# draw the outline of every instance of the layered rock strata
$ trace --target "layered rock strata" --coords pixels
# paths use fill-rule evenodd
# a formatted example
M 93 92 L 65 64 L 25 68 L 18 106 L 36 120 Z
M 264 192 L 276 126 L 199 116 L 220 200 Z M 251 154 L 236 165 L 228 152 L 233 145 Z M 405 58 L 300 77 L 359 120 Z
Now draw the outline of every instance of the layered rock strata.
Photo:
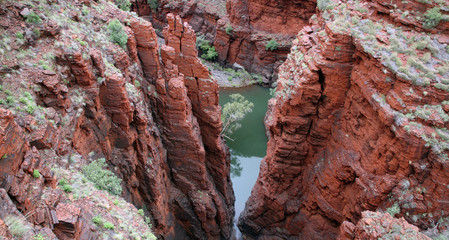
M 239 228 L 248 238 L 267 239 L 337 239 L 340 225 L 345 221 L 357 223 L 363 210 L 383 210 L 394 205 L 400 209 L 400 216 L 422 229 L 432 228 L 439 219 L 447 218 L 446 207 L 448 177 L 447 173 L 449 112 L 448 103 L 448 44 L 445 30 L 440 31 L 448 22 L 441 21 L 431 29 L 425 28 L 427 11 L 433 8 L 447 9 L 447 5 L 442 6 L 416 1 L 393 6 L 385 1 L 344 1 L 338 4 L 329 1 L 320 5 L 320 12 L 298 34 L 287 60 L 280 68 L 279 81 L 275 99 L 270 100 L 270 106 L 266 118 L 266 124 L 269 134 L 268 152 L 261 165 L 261 172 L 244 211 L 239 219 Z M 421 15 L 421 21 L 415 20 L 407 24 L 399 20 L 402 12 L 407 11 L 412 14 L 411 19 Z
M 52 7 L 44 2 L 30 11 L 31 5 L 7 3 L 8 12 L 0 12 L 0 22 L 38 30 L 49 29 L 48 34 L 25 36 L 23 46 L 13 43 L 14 51 L 31 46 L 41 50 L 35 57 L 36 64 L 21 64 L 20 75 L 15 71 L 3 78 L 1 91 L 7 88 L 8 103 L 17 101 L 11 91 L 28 92 L 20 101 L 30 110 L 21 112 L 0 109 L 0 155 L 0 184 L 23 213 L 33 215 L 27 219 L 35 225 L 35 232 L 42 227 L 47 228 L 60 239 L 96 239 L 95 227 L 90 219 L 95 215 L 88 208 L 94 208 L 98 195 L 107 198 L 106 205 L 112 199 L 99 191 L 92 196 L 74 196 L 68 187 L 65 195 L 57 185 L 57 180 L 63 175 L 70 184 L 77 184 L 82 166 L 96 158 L 105 157 L 109 169 L 122 179 L 122 197 L 141 209 L 154 233 L 163 239 L 229 239 L 231 235 L 234 199 L 229 170 L 229 153 L 220 136 L 221 125 L 217 83 L 212 79 L 206 67 L 199 61 L 195 47 L 196 38 L 192 28 L 170 14 L 171 23 L 165 31 L 167 46 L 159 47 L 155 31 L 150 23 L 128 12 L 121 11 L 110 2 L 84 2 L 59 3 Z M 126 227 L 116 225 L 116 230 L 129 229 L 121 236 L 132 238 L 134 224 Z M 24 21 L 31 11 L 35 11 L 41 20 L 34 23 Z M 152 238 L 147 232 L 148 226 L 140 227 L 141 237 Z M 114 34 L 125 34 L 126 42 L 114 40 Z M 13 66 L 18 59 L 6 60 L 1 62 Z M 13 78 L 31 80 L 21 84 Z M 58 171 L 57 175 L 48 169 L 50 165 Z M 126 220 L 111 218 L 114 223 Z M 37 69 L 38 62 L 46 67 Z M 112 24 L 118 25 L 113 33 Z M 68 11 L 58 12 L 59 7 Z M 58 31 L 51 30 L 56 24 Z
M 304 26 L 315 11 L 316 1 L 284 1 L 258 0 L 230 1 L 221 0 L 215 1 L 159 1 L 157 8 L 152 9 L 146 1 L 138 0 L 133 2 L 134 9 L 138 14 L 150 20 L 156 28 L 163 28 L 167 23 L 166 13 L 175 13 L 180 15 L 183 20 L 188 22 L 198 34 L 202 35 L 214 45 L 218 53 L 218 61 L 225 64 L 230 65 L 237 63 L 249 71 L 263 75 L 265 83 L 272 82 L 277 79 L 277 68 L 285 59 L 295 35 Z M 276 40 L 279 44 L 277 49 L 271 51 L 266 48 L 266 44 L 271 39 Z

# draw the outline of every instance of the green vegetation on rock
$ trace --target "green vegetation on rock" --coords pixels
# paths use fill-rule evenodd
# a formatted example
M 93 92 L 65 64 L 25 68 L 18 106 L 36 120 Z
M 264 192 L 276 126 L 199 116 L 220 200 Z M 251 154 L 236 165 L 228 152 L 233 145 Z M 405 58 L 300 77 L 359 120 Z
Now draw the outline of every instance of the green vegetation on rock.
M 131 4 L 129 0 L 115 0 L 115 4 L 121 9 L 125 11 L 130 11 Z
M 110 21 L 107 28 L 108 28 L 108 30 L 111 41 L 117 44 L 123 48 L 125 48 L 128 40 L 128 36 L 124 30 L 122 25 L 119 20 L 115 19 L 111 21 Z
M 267 42 L 266 46 L 266 50 L 274 51 L 277 50 L 278 46 L 278 42 L 274 39 L 271 39 L 271 40 Z
M 86 178 L 95 184 L 95 187 L 101 190 L 105 190 L 112 194 L 116 195 L 120 195 L 122 191 L 121 183 L 121 179 L 114 175 L 114 173 L 110 171 L 102 168 L 106 167 L 105 158 L 101 158 L 92 162 L 88 165 L 82 167 L 83 174 L 87 177 Z
M 196 45 L 198 49 L 202 52 L 201 57 L 202 58 L 209 61 L 215 61 L 218 56 L 218 54 L 216 51 L 214 46 L 211 46 L 211 43 L 207 40 L 206 40 L 204 36 L 201 35 L 197 37 Z

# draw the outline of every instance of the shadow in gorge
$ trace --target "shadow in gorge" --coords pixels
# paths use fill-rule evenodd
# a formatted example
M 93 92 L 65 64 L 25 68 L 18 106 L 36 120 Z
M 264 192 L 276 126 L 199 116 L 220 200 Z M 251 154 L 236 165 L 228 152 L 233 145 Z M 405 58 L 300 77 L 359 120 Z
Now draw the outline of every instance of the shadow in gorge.
M 268 100 L 271 98 L 269 89 L 258 86 L 251 86 L 249 87 L 230 89 L 220 89 L 220 105 L 222 106 L 231 100 L 229 95 L 236 93 L 243 95 L 246 99 L 254 103 L 253 111 L 246 116 L 241 123 L 242 127 L 236 131 L 230 136 L 234 141 L 228 140 L 226 142 L 230 149 L 231 153 L 231 176 L 236 200 L 235 205 L 236 215 L 234 219 L 236 224 L 239 215 L 243 210 L 246 202 L 257 179 L 261 161 L 265 155 L 268 141 L 266 134 L 264 123 L 264 119 L 267 109 Z M 237 233 L 237 239 L 241 234 L 235 226 Z

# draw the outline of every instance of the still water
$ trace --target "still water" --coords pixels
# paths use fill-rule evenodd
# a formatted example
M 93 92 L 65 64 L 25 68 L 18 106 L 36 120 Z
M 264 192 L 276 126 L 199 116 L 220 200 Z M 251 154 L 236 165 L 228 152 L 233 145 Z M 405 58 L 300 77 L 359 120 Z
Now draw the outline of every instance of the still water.
M 235 224 L 239 215 L 244 209 L 246 200 L 249 198 L 251 191 L 258 177 L 260 162 L 266 153 L 267 143 L 267 138 L 263 121 L 267 108 L 267 103 L 270 98 L 269 89 L 258 86 L 249 86 L 251 87 L 237 88 L 220 89 L 220 105 L 222 106 L 231 100 L 229 95 L 236 93 L 242 94 L 245 98 L 254 104 L 253 111 L 247 115 L 241 123 L 242 127 L 235 131 L 230 137 L 235 141 L 227 140 L 227 144 L 231 151 L 231 178 L 233 185 L 236 200 L 235 205 L 236 216 L 235 217 Z M 240 234 L 237 228 L 237 238 Z

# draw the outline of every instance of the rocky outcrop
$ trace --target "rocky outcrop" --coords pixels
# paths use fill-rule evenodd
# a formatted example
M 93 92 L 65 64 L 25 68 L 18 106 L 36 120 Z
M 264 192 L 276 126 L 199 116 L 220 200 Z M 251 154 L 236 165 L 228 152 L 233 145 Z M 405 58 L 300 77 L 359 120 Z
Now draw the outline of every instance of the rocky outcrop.
M 446 89 L 448 76 L 447 71 L 437 71 L 442 65 L 436 65 L 431 61 L 442 61 L 446 67 L 448 59 L 444 52 L 447 44 L 441 41 L 442 35 L 432 36 L 408 26 L 376 14 L 378 5 L 367 1 L 354 6 L 344 1 L 342 3 L 323 6 L 316 18 L 312 18 L 311 25 L 303 28 L 297 36 L 287 61 L 281 66 L 276 97 L 271 100 L 266 119 L 266 125 L 269 132 L 268 152 L 261 165 L 260 175 L 238 223 L 243 234 L 250 238 L 267 239 L 284 238 L 317 239 L 335 239 L 338 235 L 340 225 L 346 220 L 357 223 L 363 210 L 385 209 L 396 203 L 399 207 L 401 216 L 411 223 L 425 229 L 433 227 L 432 223 L 447 215 L 444 210 L 448 192 L 444 190 L 447 185 L 447 133 L 447 106 L 448 93 Z M 397 42 L 408 37 L 422 42 L 425 47 L 418 47 L 409 40 L 404 47 L 408 52 L 397 47 Z M 429 61 L 422 63 L 426 68 L 420 68 L 414 58 L 414 54 L 431 56 Z M 377 31 L 369 31 L 365 24 L 373 24 Z M 397 24 L 398 32 L 391 31 L 392 24 Z M 420 14 L 434 6 L 427 4 Z
M 22 130 L 14 120 L 14 116 L 12 115 L 11 111 L 4 109 L 0 109 L 0 186 L 4 188 L 5 186 L 10 185 L 11 176 L 18 172 L 23 159 L 25 153 L 29 148 L 28 144 L 24 138 Z
M 248 71 L 261 74 L 266 84 L 277 80 L 277 67 L 285 60 L 296 33 L 304 26 L 315 11 L 316 1 L 279 1 L 263 0 L 227 1 L 223 0 L 215 1 L 160 1 L 157 9 L 151 9 L 144 0 L 136 0 L 133 5 L 136 12 L 150 20 L 156 28 L 163 28 L 167 23 L 166 14 L 171 13 L 179 14 L 183 20 L 188 22 L 196 32 L 202 35 L 214 45 L 218 53 L 218 61 L 224 64 L 230 65 L 237 63 L 244 67 Z M 273 38 L 279 44 L 277 50 L 271 51 L 266 49 L 266 43 Z
M 109 3 L 84 1 L 56 3 L 61 7 L 69 10 L 59 14 L 44 1 L 33 11 L 39 14 L 44 29 L 49 18 L 58 20 L 58 31 L 44 35 L 46 41 L 32 41 L 42 54 L 30 60 L 36 62 L 24 64 L 20 75 L 2 77 L 0 95 L 8 96 L 8 104 L 2 101 L 2 106 L 12 107 L 12 103 L 23 104 L 15 108 L 16 125 L 12 112 L 1 110 L 0 132 L 1 174 L 1 183 L 15 203 L 15 207 L 30 215 L 28 219 L 37 229 L 47 228 L 60 239 L 94 239 L 103 232 L 112 238 L 153 237 L 147 230 L 151 225 L 155 234 L 164 239 L 229 239 L 231 235 L 234 197 L 230 179 L 228 150 L 220 136 L 221 124 L 217 85 L 206 68 L 197 57 L 195 32 L 178 17 L 171 16 L 171 23 L 165 32 L 168 46 L 162 46 L 161 55 L 155 31 L 150 23 Z M 105 157 L 108 168 L 122 180 L 122 197 L 142 209 L 139 224 L 134 224 L 137 210 L 102 191 L 96 190 L 80 176 L 84 165 L 95 159 Z M 29 5 L 8 3 L 7 7 L 14 11 L 0 12 L 0 24 L 15 22 L 11 25 L 40 29 L 39 20 L 34 23 L 26 22 L 17 12 L 30 12 Z M 98 214 L 114 224 L 116 232 L 104 232 L 104 227 L 89 220 Z M 125 44 L 116 44 L 113 34 L 128 38 Z M 56 183 L 63 176 L 66 184 L 73 184 L 73 190 Z M 15 99 L 12 92 L 28 92 L 24 97 Z M 114 32 L 108 26 L 114 19 L 119 21 Z M 27 42 L 22 46 L 12 45 L 18 49 L 29 47 Z M 84 196 L 84 191 L 95 191 L 92 195 Z M 39 9 L 51 9 L 43 15 Z M 29 113 L 21 109 L 30 106 Z M 46 66 L 36 69 L 37 64 Z M 56 175 L 48 169 L 55 169 Z M 132 222 L 128 227 L 122 224 Z M 128 212 L 119 209 L 126 207 Z M 69 21 L 73 24 L 62 24 Z
M 365 239 L 410 239 L 429 240 L 432 239 L 419 232 L 417 227 L 410 224 L 402 218 L 401 219 L 393 218 L 390 214 L 386 213 L 383 214 L 378 212 L 364 211 L 366 212 L 362 212 L 362 217 L 356 226 L 349 222 L 343 222 L 340 228 L 341 232 L 337 239 L 340 240 Z

